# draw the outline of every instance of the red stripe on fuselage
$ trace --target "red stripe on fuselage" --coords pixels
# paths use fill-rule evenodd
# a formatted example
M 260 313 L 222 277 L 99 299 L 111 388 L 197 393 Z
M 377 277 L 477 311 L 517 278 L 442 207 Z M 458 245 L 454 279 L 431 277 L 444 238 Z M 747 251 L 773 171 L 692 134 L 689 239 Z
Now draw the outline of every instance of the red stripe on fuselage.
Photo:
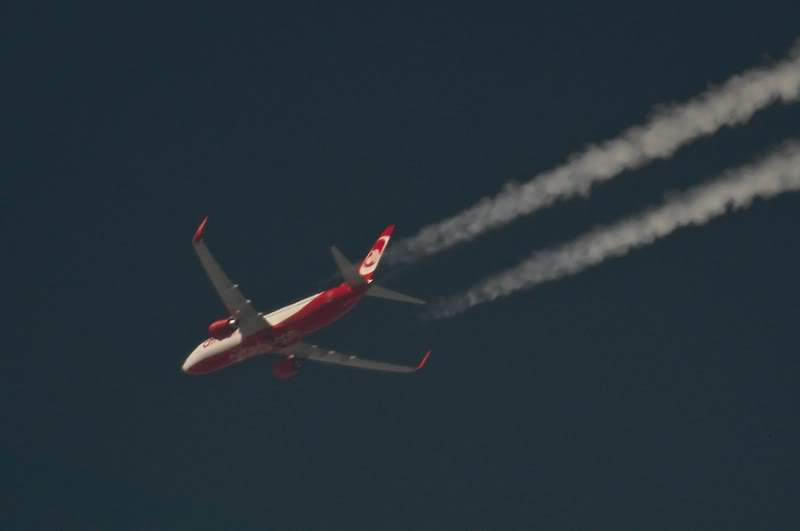
M 280 329 L 286 331 L 291 330 L 298 333 L 302 336 L 312 333 L 336 321 L 353 309 L 363 296 L 369 286 L 361 286 L 354 288 L 345 283 L 320 294 L 299 311 L 274 327 L 272 331 Z

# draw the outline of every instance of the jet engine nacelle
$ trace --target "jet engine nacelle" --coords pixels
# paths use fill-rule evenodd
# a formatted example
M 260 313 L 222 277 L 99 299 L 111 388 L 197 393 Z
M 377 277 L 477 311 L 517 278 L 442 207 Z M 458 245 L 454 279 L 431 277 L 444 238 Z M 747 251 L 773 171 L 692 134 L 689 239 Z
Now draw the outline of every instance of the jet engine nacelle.
M 272 374 L 277 379 L 287 379 L 296 375 L 299 371 L 299 362 L 294 358 L 280 358 L 282 359 L 275 360 L 272 365 Z
M 220 340 L 228 337 L 238 328 L 238 323 L 236 319 L 231 318 L 228 318 L 215 321 L 209 325 L 208 330 L 209 337 Z

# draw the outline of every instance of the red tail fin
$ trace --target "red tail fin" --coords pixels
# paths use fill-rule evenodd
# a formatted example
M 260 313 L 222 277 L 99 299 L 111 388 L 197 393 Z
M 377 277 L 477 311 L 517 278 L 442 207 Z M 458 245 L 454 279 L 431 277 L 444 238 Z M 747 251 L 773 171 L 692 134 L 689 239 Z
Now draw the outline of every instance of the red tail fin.
M 370 251 L 360 265 L 358 272 L 367 283 L 372 282 L 374 272 L 376 269 L 380 260 L 388 245 L 389 240 L 394 230 L 394 225 L 388 225 L 383 232 L 373 245 Z

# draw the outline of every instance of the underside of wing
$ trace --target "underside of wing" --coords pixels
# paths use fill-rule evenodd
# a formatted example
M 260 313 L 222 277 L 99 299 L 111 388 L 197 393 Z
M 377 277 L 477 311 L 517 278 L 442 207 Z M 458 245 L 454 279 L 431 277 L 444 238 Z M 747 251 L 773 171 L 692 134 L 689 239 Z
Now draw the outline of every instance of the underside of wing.
M 193 246 L 201 263 L 213 286 L 217 292 L 231 317 L 237 320 L 240 331 L 245 336 L 254 334 L 269 327 L 261 314 L 255 310 L 250 301 L 240 292 L 238 286 L 232 282 L 222 269 L 208 248 L 203 239 L 207 218 L 205 218 L 197 230 L 193 239 Z
M 298 343 L 281 350 L 281 354 L 292 355 L 296 358 L 302 360 L 304 359 L 329 364 L 369 370 L 399 373 L 413 373 L 423 368 L 427 362 L 430 355 L 430 351 L 427 352 L 416 366 L 409 366 L 371 360 L 360 358 L 355 356 L 321 348 L 317 346 L 305 343 Z

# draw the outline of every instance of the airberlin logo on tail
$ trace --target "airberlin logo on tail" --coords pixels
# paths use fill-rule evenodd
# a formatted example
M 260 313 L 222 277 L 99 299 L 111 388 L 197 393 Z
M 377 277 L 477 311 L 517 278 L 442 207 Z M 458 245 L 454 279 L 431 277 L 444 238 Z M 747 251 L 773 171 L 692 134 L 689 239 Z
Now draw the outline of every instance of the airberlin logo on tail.
M 365 258 L 359 270 L 359 274 L 363 276 L 367 275 L 373 272 L 376 268 L 390 237 L 388 236 L 381 236 L 376 242 L 373 248 Z

